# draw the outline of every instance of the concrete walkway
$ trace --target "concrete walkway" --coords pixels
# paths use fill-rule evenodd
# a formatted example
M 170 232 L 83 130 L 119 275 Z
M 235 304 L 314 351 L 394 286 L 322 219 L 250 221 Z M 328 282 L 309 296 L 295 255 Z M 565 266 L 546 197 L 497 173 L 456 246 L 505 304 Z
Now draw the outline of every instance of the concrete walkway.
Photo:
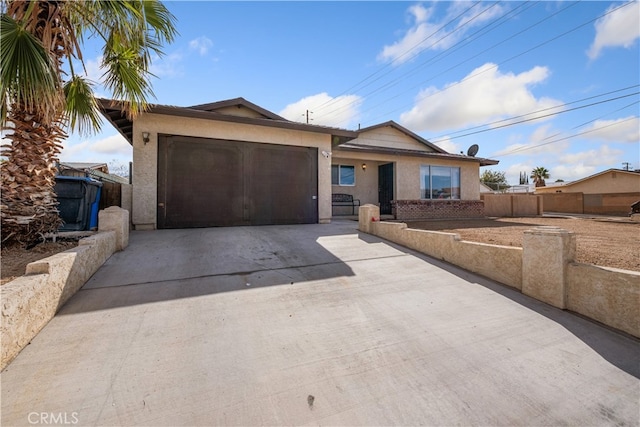
M 638 426 L 640 422 L 640 342 L 571 314 L 540 303 L 500 285 L 356 231 L 356 222 L 340 220 L 329 225 L 283 226 L 133 232 L 128 250 L 114 255 L 1 375 L 3 426 L 43 424 L 116 425 L 620 425 Z

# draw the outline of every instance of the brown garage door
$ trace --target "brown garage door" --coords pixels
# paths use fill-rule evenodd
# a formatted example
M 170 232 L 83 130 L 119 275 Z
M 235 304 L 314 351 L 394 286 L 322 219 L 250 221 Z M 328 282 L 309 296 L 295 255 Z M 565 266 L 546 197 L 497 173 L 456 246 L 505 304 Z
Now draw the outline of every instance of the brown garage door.
M 317 148 L 298 147 L 178 136 L 160 136 L 158 156 L 158 228 L 178 228 L 251 225 L 318 223 L 317 197 Z

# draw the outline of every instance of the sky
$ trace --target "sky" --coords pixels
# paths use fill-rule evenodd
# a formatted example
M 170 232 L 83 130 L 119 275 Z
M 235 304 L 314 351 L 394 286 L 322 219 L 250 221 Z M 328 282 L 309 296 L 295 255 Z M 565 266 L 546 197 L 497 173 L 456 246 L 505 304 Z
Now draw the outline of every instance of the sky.
M 290 120 L 306 122 L 307 112 L 311 123 L 355 130 L 392 120 L 452 153 L 465 153 L 474 143 L 480 147 L 477 156 L 499 160 L 499 164 L 485 169 L 505 173 L 509 184 L 518 185 L 520 173 L 544 166 L 551 172 L 547 182 L 576 180 L 611 168 L 640 168 L 640 3 L 602 1 L 392 2 L 258 2 L 164 1 L 177 20 L 178 36 L 152 64 L 154 104 L 188 106 L 241 97 Z M 132 148 L 107 121 L 100 132 L 87 138 L 71 133 L 60 156 L 62 161 L 93 161 L 121 165 L 132 160 Z M 85 67 L 99 96 L 111 97 L 100 84 L 100 40 L 87 39 L 84 46 Z

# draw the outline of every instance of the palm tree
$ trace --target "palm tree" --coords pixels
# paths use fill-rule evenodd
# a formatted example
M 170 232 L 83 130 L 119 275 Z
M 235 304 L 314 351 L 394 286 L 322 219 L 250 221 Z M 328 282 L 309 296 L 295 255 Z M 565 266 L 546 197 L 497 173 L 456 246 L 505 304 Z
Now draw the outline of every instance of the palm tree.
M 539 187 L 546 186 L 545 178 L 546 179 L 550 178 L 549 172 L 546 168 L 542 167 L 537 167 L 532 170 L 530 177 L 534 180 L 535 187 Z
M 84 135 L 99 131 L 101 121 L 98 105 L 92 89 L 93 83 L 75 72 L 79 64 L 84 68 L 81 48 L 85 37 L 99 37 L 104 43 L 102 62 L 104 84 L 114 98 L 124 100 L 123 107 L 131 119 L 147 107 L 147 98 L 152 95 L 149 67 L 153 55 L 162 55 L 161 45 L 172 41 L 176 33 L 174 16 L 157 0 L 131 0 L 103 1 L 97 0 L 49 1 L 3 0 L 0 27 L 0 94 L 2 98 L 2 126 L 10 143 L 3 147 L 2 154 L 7 159 L 0 167 L 2 181 L 1 210 L 3 245 L 14 242 L 30 244 L 46 233 L 56 231 L 60 224 L 54 187 L 57 157 L 68 127 Z

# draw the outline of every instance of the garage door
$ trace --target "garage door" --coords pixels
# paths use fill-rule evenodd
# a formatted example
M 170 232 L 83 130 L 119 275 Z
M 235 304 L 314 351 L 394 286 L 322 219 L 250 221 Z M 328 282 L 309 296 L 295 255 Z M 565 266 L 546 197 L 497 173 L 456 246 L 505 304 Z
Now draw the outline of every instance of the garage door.
M 179 228 L 225 226 L 318 223 L 317 191 L 317 148 L 300 147 L 176 136 L 160 136 L 158 156 L 158 228 Z

